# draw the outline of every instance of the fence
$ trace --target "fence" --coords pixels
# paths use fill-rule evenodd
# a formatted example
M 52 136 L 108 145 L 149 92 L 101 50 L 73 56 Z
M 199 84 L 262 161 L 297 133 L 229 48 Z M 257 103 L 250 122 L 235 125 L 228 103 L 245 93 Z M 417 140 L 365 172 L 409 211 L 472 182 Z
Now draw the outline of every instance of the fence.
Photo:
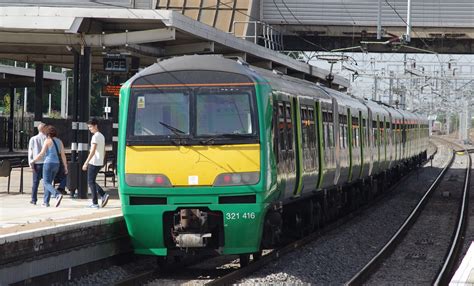
M 14 150 L 27 150 L 29 138 L 37 133 L 34 127 L 34 118 L 30 117 L 26 117 L 22 118 L 14 118 L 13 126 L 14 134 Z M 72 139 L 72 119 L 58 119 L 44 118 L 43 123 L 54 125 L 58 132 L 58 136 L 63 142 L 66 148 L 70 147 Z M 0 148 L 8 148 L 8 117 L 0 117 Z M 113 121 L 109 119 L 107 120 L 99 120 L 99 127 L 100 131 L 104 136 L 107 144 L 112 144 L 112 125 Z

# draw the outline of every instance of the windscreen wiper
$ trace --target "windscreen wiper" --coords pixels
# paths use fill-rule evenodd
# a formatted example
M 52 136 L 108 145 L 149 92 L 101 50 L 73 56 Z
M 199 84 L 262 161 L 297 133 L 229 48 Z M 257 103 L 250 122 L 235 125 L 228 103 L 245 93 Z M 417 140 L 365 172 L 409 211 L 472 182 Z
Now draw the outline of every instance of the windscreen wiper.
M 159 121 L 159 125 L 160 124 L 165 127 L 171 131 L 176 135 L 179 136 L 181 136 L 186 133 L 181 130 L 167 124 L 161 121 Z
M 200 142 L 204 145 L 206 145 L 216 140 L 216 139 L 225 138 L 248 138 L 254 136 L 250 134 L 226 133 L 223 133 L 225 134 L 219 134 L 215 136 L 209 137 L 211 138 L 201 140 Z

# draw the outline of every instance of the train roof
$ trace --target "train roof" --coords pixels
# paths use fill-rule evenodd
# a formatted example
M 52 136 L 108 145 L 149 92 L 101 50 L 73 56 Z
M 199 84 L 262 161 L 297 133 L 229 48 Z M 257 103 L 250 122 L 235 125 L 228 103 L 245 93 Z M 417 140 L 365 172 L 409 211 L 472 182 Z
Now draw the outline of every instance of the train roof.
M 231 60 L 218 55 L 187 55 L 165 59 L 154 64 L 144 69 L 135 75 L 133 78 L 137 77 L 141 77 L 157 73 L 190 70 L 216 70 L 226 72 L 248 75 L 251 70 L 245 64 L 241 64 L 237 61 Z
M 393 114 L 386 109 L 385 106 L 377 102 L 365 99 L 360 99 L 360 101 L 364 104 L 370 109 L 372 113 L 379 114 L 388 115 L 392 115 L 393 117 Z
M 322 89 L 328 94 L 332 97 L 336 99 L 336 100 L 340 106 L 344 106 L 351 109 L 351 112 L 360 111 L 364 111 L 362 112 L 367 113 L 367 107 L 363 104 L 356 98 L 352 97 L 347 94 L 330 89 L 326 87 L 319 87 Z
M 247 76 L 255 80 L 258 79 L 266 81 L 273 87 L 284 92 L 306 97 L 315 98 L 325 102 L 331 102 L 333 98 L 340 104 L 350 108 L 358 110 L 365 111 L 369 108 L 374 112 L 381 113 L 389 113 L 396 119 L 405 118 L 411 120 L 415 119 L 420 120 L 420 117 L 410 112 L 397 109 L 387 106 L 383 106 L 376 102 L 365 100 L 359 100 L 350 96 L 326 87 L 323 87 L 311 82 L 293 77 L 287 76 L 281 73 L 268 70 L 252 66 L 242 61 L 229 59 L 219 55 L 186 55 L 163 60 L 152 65 L 144 69 L 131 78 L 128 82 L 132 83 L 137 79 L 146 76 L 159 73 L 188 70 L 212 70 L 239 74 Z

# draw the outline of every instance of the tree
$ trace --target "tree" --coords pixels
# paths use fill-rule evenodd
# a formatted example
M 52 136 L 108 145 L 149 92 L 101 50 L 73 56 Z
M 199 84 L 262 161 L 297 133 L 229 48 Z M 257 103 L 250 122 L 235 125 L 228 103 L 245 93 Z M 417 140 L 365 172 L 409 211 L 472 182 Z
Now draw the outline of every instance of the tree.
M 4 97 L 4 101 L 3 99 L 4 105 L 4 113 L 6 114 L 10 114 L 10 94 L 6 94 Z

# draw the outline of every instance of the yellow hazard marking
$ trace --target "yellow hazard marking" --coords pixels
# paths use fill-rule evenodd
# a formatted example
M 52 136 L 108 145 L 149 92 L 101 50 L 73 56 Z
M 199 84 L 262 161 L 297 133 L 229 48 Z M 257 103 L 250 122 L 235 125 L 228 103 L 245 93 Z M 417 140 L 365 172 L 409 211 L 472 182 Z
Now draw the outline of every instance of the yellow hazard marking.
M 260 171 L 260 144 L 240 144 L 238 145 L 224 145 L 194 146 L 127 146 L 125 158 L 125 172 L 133 174 L 163 174 L 168 177 L 172 185 L 177 186 L 199 185 L 204 186 L 212 185 L 217 175 L 224 173 L 249 172 L 256 172 Z

